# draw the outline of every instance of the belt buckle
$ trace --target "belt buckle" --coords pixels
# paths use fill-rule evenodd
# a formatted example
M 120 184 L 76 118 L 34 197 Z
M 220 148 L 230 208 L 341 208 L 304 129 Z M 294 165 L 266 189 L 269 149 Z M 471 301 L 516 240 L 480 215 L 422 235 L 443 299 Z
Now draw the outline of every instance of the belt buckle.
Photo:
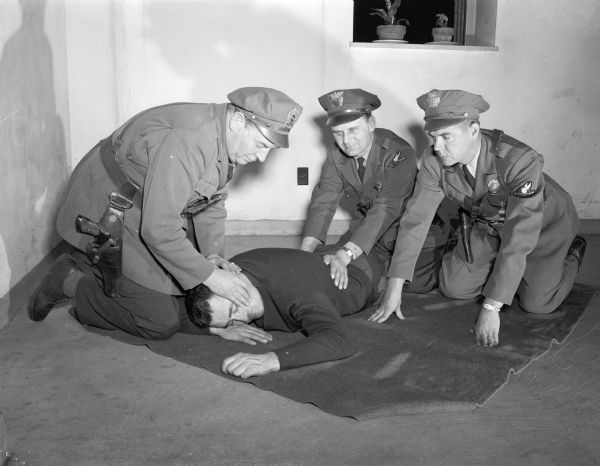
M 119 193 L 117 192 L 111 192 L 109 195 L 110 206 L 122 211 L 127 210 L 133 207 L 133 202 L 128 199 Z

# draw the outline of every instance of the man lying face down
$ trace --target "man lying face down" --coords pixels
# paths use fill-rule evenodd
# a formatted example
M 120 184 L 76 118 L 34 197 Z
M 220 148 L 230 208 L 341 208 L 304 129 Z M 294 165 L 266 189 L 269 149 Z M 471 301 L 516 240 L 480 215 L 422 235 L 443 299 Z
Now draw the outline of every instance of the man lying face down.
M 358 312 L 373 302 L 375 295 L 372 284 L 378 281 L 372 276 L 379 271 L 372 269 L 365 256 L 347 265 L 348 287 L 341 291 L 331 277 L 329 265 L 325 264 L 320 254 L 293 249 L 273 248 L 262 248 L 242 253 L 230 259 L 242 269 L 242 274 L 252 283 L 251 304 L 246 307 L 237 306 L 227 299 L 213 293 L 205 286 L 201 284 L 188 291 L 185 304 L 190 320 L 199 327 L 224 328 L 239 322 L 252 323 L 262 329 L 289 332 L 303 331 L 306 338 L 284 347 L 262 354 L 238 353 L 222 361 L 222 371 L 234 376 L 245 378 L 322 362 L 340 359 L 350 356 L 355 350 L 342 321 L 343 316 Z

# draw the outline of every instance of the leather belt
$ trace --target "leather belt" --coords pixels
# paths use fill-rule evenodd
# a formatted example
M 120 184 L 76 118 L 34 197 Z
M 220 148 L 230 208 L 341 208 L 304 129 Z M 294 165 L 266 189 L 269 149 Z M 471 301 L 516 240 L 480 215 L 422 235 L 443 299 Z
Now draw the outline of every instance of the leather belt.
M 114 148 L 110 137 L 100 141 L 100 156 L 105 169 L 109 177 L 117 189 L 116 191 L 121 195 L 135 204 L 136 202 L 136 195 L 141 189 L 141 187 L 131 180 L 126 174 L 117 160 Z

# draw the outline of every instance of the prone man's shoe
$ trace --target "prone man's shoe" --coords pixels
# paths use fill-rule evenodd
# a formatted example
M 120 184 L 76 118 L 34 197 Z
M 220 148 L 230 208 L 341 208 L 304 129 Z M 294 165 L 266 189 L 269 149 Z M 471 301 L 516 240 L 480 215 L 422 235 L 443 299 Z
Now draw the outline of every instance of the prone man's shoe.
M 586 240 L 580 236 L 575 236 L 575 237 L 570 246 L 568 252 L 569 255 L 573 255 L 577 259 L 579 268 L 580 270 L 587 244 Z
M 63 254 L 55 260 L 50 269 L 34 293 L 28 309 L 28 314 L 31 320 L 38 321 L 44 320 L 54 306 L 69 299 L 64 293 L 63 288 L 63 283 L 66 277 L 76 270 L 80 270 L 75 260 L 69 254 Z

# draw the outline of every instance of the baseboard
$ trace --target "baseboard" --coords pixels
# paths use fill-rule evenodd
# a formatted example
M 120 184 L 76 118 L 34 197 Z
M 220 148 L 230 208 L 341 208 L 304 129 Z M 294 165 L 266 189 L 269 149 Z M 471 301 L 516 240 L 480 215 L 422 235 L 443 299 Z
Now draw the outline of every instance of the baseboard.
M 226 223 L 226 234 L 231 236 L 260 235 L 292 235 L 296 236 L 302 234 L 302 229 L 304 225 L 304 220 L 271 220 L 263 219 L 261 220 L 228 220 Z M 349 220 L 332 220 L 328 235 L 340 235 L 347 231 L 349 224 Z
M 301 235 L 304 222 L 304 220 L 271 220 L 264 219 L 260 220 L 228 220 L 226 223 L 226 234 L 231 236 L 274 235 Z M 600 219 L 582 219 L 581 223 L 580 234 L 600 234 Z M 349 224 L 349 220 L 332 220 L 329 232 L 330 235 L 340 235 L 347 231 Z
M 70 246 L 66 243 L 60 242 L 50 253 L 18 282 L 10 288 L 9 292 L 0 298 L 0 328 L 4 327 L 13 317 L 26 308 L 33 292 L 40 282 L 41 278 L 45 275 L 51 265 L 58 256 L 70 250 Z
M 591 234 L 600 234 L 600 219 L 582 219 L 581 222 L 580 233 L 584 235 Z

